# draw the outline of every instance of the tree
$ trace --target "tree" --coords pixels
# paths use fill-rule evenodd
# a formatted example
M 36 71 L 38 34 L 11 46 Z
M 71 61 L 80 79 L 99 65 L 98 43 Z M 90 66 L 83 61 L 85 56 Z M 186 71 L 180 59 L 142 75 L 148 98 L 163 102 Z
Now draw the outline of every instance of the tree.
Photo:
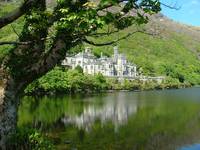
M 83 68 L 79 65 L 75 67 L 75 70 L 79 71 L 78 72 L 83 74 Z
M 49 71 L 65 57 L 65 53 L 74 47 L 84 42 L 94 45 L 99 46 L 112 44 L 137 32 L 144 32 L 139 30 L 133 32 L 119 39 L 105 43 L 96 43 L 91 40 L 90 36 L 102 36 L 114 33 L 127 27 L 133 24 L 140 25 L 148 22 L 148 16 L 152 14 L 160 11 L 160 4 L 159 0 L 101 0 L 97 1 L 81 0 L 57 0 L 56 6 L 53 11 L 48 11 L 46 8 L 46 0 L 25 0 L 21 7 L 20 7 L 9 14 L 0 18 L 0 28 L 2 28 L 23 15 L 25 15 L 25 22 L 22 33 L 20 34 L 19 41 L 15 42 L 0 42 L 0 45 L 7 44 L 12 44 L 16 46 L 10 51 L 10 53 L 3 62 L 1 69 L 3 73 L 4 81 L 4 88 L 1 93 L 0 108 L 0 145 L 1 149 L 5 149 L 7 140 L 12 133 L 15 132 L 17 117 L 17 110 L 20 102 L 20 98 L 23 94 L 25 88 L 32 82 Z M 111 25 L 115 27 L 114 30 L 106 32 L 99 32 L 100 29 L 107 25 Z

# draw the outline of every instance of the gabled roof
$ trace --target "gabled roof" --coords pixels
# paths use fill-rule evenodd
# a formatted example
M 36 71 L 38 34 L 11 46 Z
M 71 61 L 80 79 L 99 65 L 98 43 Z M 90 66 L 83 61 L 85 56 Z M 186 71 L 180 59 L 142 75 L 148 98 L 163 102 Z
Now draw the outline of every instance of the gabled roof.
M 79 53 L 74 56 L 75 58 L 79 57 L 88 58 L 95 59 L 96 57 L 91 53 L 85 52 L 81 52 Z

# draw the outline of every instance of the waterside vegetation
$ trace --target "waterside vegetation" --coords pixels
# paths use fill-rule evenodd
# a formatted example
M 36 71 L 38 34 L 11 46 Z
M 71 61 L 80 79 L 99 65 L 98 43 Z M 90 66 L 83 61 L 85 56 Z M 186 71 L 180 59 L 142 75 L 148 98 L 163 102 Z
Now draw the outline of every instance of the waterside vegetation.
M 179 82 L 179 80 L 174 78 L 168 77 L 161 83 L 159 83 L 155 81 L 147 81 L 145 82 L 137 80 L 131 81 L 125 79 L 121 81 L 116 80 L 118 79 L 112 78 L 107 78 L 102 75 L 103 74 L 89 75 L 84 74 L 79 66 L 75 70 L 67 69 L 60 67 L 56 67 L 51 71 L 44 76 L 30 84 L 24 92 L 28 95 L 47 95 L 58 94 L 62 93 L 63 94 L 86 93 L 103 92 L 113 90 L 126 90 L 135 91 L 159 89 L 174 88 L 179 88 L 191 86 L 191 84 L 189 83 L 183 83 Z

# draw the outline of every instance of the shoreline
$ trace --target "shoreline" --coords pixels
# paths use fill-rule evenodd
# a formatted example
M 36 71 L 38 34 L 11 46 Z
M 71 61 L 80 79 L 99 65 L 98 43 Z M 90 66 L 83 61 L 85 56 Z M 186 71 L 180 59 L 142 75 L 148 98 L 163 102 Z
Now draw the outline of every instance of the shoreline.
M 174 87 L 158 88 L 141 89 L 130 90 L 128 89 L 112 89 L 97 91 L 81 91 L 69 93 L 67 92 L 50 91 L 48 92 L 42 92 L 35 94 L 37 93 L 30 94 L 26 94 L 23 96 L 31 96 L 36 97 L 51 96 L 66 95 L 70 96 L 79 95 L 92 95 L 108 93 L 121 92 L 136 92 L 151 91 L 155 91 L 170 90 L 183 89 L 197 87 L 197 88 L 200 87 L 200 85 L 191 86 L 191 85 L 189 86 Z

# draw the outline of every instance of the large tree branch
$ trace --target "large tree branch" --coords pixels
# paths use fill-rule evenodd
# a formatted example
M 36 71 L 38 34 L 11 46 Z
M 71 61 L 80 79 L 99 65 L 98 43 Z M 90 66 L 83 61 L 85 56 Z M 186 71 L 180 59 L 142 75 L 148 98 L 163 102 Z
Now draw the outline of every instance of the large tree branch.
M 118 31 L 120 30 L 116 30 L 114 31 L 106 32 L 94 33 L 89 35 L 89 36 L 94 37 L 100 37 L 112 35 L 112 34 L 120 32 Z
M 33 3 L 38 1 L 39 3 L 39 0 L 28 0 L 24 2 L 20 7 L 6 15 L 2 17 L 0 17 L 0 29 L 16 20 L 20 17 L 25 14 L 27 10 L 31 8 Z
M 110 4 L 98 7 L 96 10 L 99 11 L 109 8 L 115 5 L 112 3 L 110 3 Z M 117 4 L 118 3 L 125 2 L 127 0 L 118 0 Z
M 179 6 L 178 8 L 175 3 L 175 5 L 169 5 L 165 3 L 160 2 L 160 4 L 164 6 L 165 7 L 172 9 L 178 10 L 182 7 Z
M 12 41 L 0 41 L 0 46 L 7 45 L 29 45 L 35 42 L 37 42 L 37 40 L 32 40 L 34 41 L 26 41 L 22 42 Z M 40 41 L 44 41 L 47 40 L 54 38 L 52 37 L 47 37 L 45 38 L 41 38 Z
M 30 42 L 22 42 L 10 41 L 6 41 L 4 42 L 0 42 L 0 46 L 3 45 L 28 45 L 34 42 L 28 41 Z
M 133 32 L 132 32 L 116 40 L 110 41 L 111 42 L 100 43 L 96 43 L 92 41 L 87 39 L 88 38 L 84 38 L 83 41 L 91 45 L 96 46 L 105 46 L 114 44 L 129 37 L 133 35 L 133 34 L 140 33 L 151 35 L 155 35 L 154 34 L 145 32 L 145 31 L 138 30 Z
M 69 50 L 71 48 L 79 42 L 79 41 L 72 39 L 65 40 L 64 37 L 66 37 L 66 35 L 59 35 L 59 37 L 56 37 L 56 39 L 52 45 L 52 46 L 49 51 L 42 56 L 41 57 L 37 62 L 37 63 L 32 64 L 32 65 L 27 67 L 26 69 L 29 73 L 25 78 L 26 80 L 23 79 L 24 85 L 25 86 L 46 73 L 50 70 L 54 68 L 57 63 L 58 65 L 63 58 L 64 60 L 65 55 L 65 51 Z M 74 41 L 76 42 L 73 42 Z
M 161 2 L 160 3 L 161 5 L 168 8 L 178 10 L 181 8 L 179 7 L 177 7 L 175 3 L 175 5 L 171 5 Z M 96 10 L 99 11 L 101 11 L 114 6 L 113 2 L 112 4 L 111 2 L 110 4 L 98 7 Z M 119 4 L 120 3 L 127 2 L 127 0 L 118 0 L 117 4 L 118 3 Z

